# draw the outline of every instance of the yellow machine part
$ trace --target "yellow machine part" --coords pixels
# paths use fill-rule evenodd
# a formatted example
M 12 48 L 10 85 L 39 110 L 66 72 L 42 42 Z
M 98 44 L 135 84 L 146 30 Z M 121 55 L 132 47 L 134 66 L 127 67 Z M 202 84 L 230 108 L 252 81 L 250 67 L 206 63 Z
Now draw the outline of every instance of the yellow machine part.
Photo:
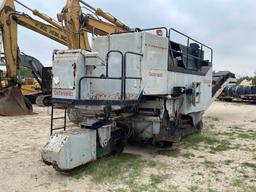
M 35 94 L 41 92 L 41 87 L 39 83 L 38 83 L 36 79 L 32 78 L 26 78 L 24 82 L 21 87 L 21 90 L 22 94 L 26 96 L 27 95 Z
M 24 96 L 34 94 L 42 92 L 39 90 L 41 89 L 36 89 L 34 86 L 28 85 L 22 85 L 21 90 L 21 91 Z
M 23 96 L 21 91 L 20 88 L 16 87 L 9 87 L 1 90 L 0 91 L 0 115 L 5 116 L 10 116 L 25 115 L 29 115 L 33 114 L 33 108 L 29 100 L 28 100 Z

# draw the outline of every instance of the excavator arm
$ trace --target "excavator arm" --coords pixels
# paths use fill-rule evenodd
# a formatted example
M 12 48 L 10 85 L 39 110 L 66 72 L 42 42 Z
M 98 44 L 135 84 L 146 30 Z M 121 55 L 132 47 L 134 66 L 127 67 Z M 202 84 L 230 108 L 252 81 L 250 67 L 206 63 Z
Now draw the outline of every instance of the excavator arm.
M 84 49 L 88 51 L 91 51 L 90 45 L 88 39 L 88 32 L 93 34 L 102 36 L 107 35 L 114 33 L 124 32 L 131 31 L 130 27 L 127 26 L 117 19 L 111 15 L 98 8 L 98 9 L 91 6 L 85 2 L 81 0 L 67 0 L 66 6 L 65 6 L 60 14 L 58 14 L 58 18 L 59 22 L 64 22 L 65 26 L 65 31 L 68 37 L 69 49 Z M 96 17 L 89 14 L 83 14 L 80 3 L 82 4 L 96 16 Z M 109 22 L 103 21 L 98 17 L 101 17 Z
M 0 90 L 0 115 L 17 115 L 30 114 L 32 113 L 31 104 L 25 101 L 20 89 L 20 83 L 17 77 L 19 71 L 20 61 L 20 52 L 17 43 L 17 26 L 20 25 L 45 36 L 64 45 L 68 46 L 69 49 L 84 49 L 91 52 L 91 50 L 88 38 L 88 32 L 97 35 L 106 35 L 115 33 L 131 31 L 131 29 L 116 18 L 100 9 L 96 9 L 81 0 L 67 0 L 66 5 L 58 16 L 58 21 L 64 23 L 64 27 L 59 23 L 48 16 L 36 10 L 31 9 L 17 0 L 4 0 L 0 10 L 0 28 L 3 38 L 3 46 L 5 54 L 4 58 L 7 70 L 6 76 L 4 79 L 8 81 L 8 86 L 4 89 Z M 14 1 L 24 7 L 28 9 L 36 16 L 47 22 L 48 24 L 34 19 L 25 13 L 16 12 Z M 81 7 L 80 2 L 95 15 L 95 17 L 91 15 L 83 13 Z M 104 22 L 100 17 L 106 20 Z
M 81 0 L 67 0 L 66 5 L 58 16 L 59 21 L 65 23 L 64 27 L 45 14 L 42 13 L 37 10 L 33 10 L 16 0 L 4 0 L 0 10 L 0 28 L 2 32 L 5 55 L 5 59 L 7 64 L 7 75 L 8 79 L 16 79 L 17 74 L 17 70 L 19 67 L 19 51 L 17 43 L 17 25 L 20 25 L 45 36 L 68 47 L 70 49 L 84 49 L 88 51 L 91 50 L 88 38 L 88 32 L 99 36 L 115 33 L 131 31 L 131 29 L 120 21 L 111 15 L 98 8 L 96 9 Z M 15 10 L 14 1 L 28 9 L 34 14 L 50 24 L 50 25 L 34 19 L 25 13 L 20 13 Z M 80 3 L 93 11 L 97 18 L 89 14 L 85 15 L 81 9 Z M 109 22 L 107 22 L 98 18 L 101 17 Z
M 47 37 L 63 45 L 67 46 L 67 37 L 64 31 L 64 29 L 61 30 L 52 26 L 46 24 L 42 22 L 36 20 L 25 14 L 15 14 L 13 17 L 13 18 L 17 23 L 18 24 L 27 28 L 38 33 Z
M 24 13 L 20 13 L 15 10 L 14 0 L 4 0 L 1 7 L 0 12 L 0 29 L 2 34 L 4 54 L 4 58 L 6 66 L 6 76 L 2 79 L 8 82 L 6 87 L 0 89 L 0 115 L 6 115 L 10 116 L 17 115 L 25 115 L 33 113 L 32 106 L 28 100 L 22 95 L 20 88 L 20 81 L 17 77 L 19 71 L 20 63 L 20 53 L 19 48 L 17 42 L 17 26 L 20 25 L 45 36 L 64 45 L 67 45 L 67 37 L 62 26 L 56 22 L 46 15 L 41 14 L 37 10 L 33 12 L 42 19 L 50 24 L 47 24 L 32 18 L 28 15 Z
M 7 78 L 15 80 L 17 75 L 17 70 L 19 67 L 19 51 L 17 43 L 17 25 L 20 25 L 45 36 L 64 45 L 67 45 L 67 38 L 64 28 L 60 29 L 61 25 L 57 29 L 57 22 L 55 26 L 49 25 L 37 20 L 33 19 L 28 14 L 16 12 L 14 2 L 13 0 L 4 0 L 0 12 L 0 29 L 2 33 L 3 39 L 3 46 L 4 48 L 7 71 Z M 40 17 L 45 19 L 50 18 L 43 14 L 44 17 Z M 37 11 L 37 15 L 40 16 L 39 12 Z

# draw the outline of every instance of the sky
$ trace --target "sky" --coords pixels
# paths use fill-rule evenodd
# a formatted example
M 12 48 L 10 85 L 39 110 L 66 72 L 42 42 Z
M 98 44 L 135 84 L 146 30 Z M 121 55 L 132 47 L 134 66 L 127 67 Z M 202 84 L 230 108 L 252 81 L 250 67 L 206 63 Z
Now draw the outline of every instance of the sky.
M 86 2 L 95 7 L 99 7 L 105 11 L 110 13 L 122 21 L 127 25 L 131 27 L 146 28 L 164 26 L 177 29 L 190 36 L 208 45 L 214 49 L 214 70 L 228 70 L 234 72 L 239 76 L 252 75 L 256 72 L 256 39 L 254 35 L 256 35 L 256 10 L 256 0 L 162 0 L 107 0 L 86 0 Z M 40 60 L 44 65 L 51 65 L 52 53 L 54 49 L 66 49 L 63 46 L 53 41 L 22 27 L 19 27 L 19 45 L 22 52 L 33 56 Z M 64 7 L 66 0 L 20 0 L 25 4 L 32 8 L 37 9 L 45 13 L 56 19 L 56 15 Z M 28 11 L 17 5 L 16 10 L 28 12 Z

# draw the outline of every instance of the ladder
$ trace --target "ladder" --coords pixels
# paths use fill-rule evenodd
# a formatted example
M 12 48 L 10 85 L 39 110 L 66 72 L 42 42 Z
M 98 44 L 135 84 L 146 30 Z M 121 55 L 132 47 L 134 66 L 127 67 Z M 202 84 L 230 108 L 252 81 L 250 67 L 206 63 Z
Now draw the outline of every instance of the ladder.
M 64 108 L 64 115 L 65 116 L 59 117 L 54 117 L 54 109 L 63 109 L 63 108 L 58 108 L 53 105 L 51 107 L 51 123 L 50 132 L 50 136 L 52 136 L 54 131 L 61 130 L 66 131 L 67 119 L 67 108 Z M 64 120 L 64 124 L 63 127 L 54 127 L 54 121 L 56 120 L 60 120 L 62 119 Z

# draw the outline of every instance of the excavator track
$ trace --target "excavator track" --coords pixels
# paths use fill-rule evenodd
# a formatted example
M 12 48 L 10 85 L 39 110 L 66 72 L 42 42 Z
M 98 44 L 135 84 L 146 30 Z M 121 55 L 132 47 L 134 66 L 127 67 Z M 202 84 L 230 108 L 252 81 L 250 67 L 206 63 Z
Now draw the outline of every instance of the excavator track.
M 40 107 L 44 107 L 51 106 L 51 95 L 38 95 L 36 99 L 36 105 Z

